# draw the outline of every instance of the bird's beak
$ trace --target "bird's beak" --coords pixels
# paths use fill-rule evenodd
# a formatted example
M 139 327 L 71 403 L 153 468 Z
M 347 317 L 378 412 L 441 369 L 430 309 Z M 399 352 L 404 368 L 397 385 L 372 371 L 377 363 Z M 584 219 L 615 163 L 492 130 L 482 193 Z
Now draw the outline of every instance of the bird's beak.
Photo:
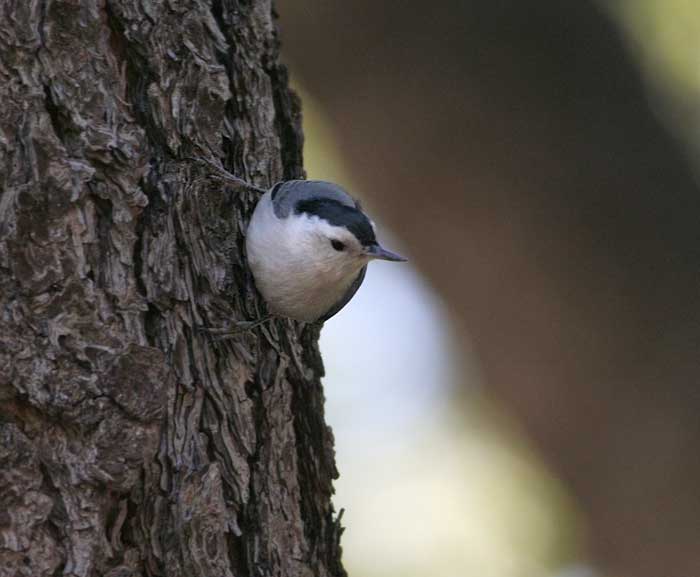
M 377 244 L 365 247 L 365 251 L 366 255 L 373 259 L 388 260 L 386 261 L 406 262 L 407 259 L 397 254 L 390 252 Z

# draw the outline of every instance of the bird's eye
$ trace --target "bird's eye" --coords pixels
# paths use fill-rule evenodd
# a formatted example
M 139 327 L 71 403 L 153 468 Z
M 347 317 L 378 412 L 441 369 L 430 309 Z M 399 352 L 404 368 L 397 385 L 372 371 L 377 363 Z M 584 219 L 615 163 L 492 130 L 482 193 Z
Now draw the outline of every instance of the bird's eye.
M 342 242 L 338 240 L 332 238 L 331 243 L 332 247 L 337 251 L 342 251 L 344 250 L 346 245 Z

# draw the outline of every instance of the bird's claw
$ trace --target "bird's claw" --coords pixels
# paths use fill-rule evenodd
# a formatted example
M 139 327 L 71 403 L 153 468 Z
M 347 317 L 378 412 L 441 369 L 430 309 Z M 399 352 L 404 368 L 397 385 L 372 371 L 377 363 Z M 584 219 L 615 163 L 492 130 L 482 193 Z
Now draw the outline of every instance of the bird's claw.
M 258 327 L 269 320 L 270 316 L 253 321 L 235 321 L 232 325 L 225 327 L 198 327 L 199 332 L 207 333 L 212 336 L 215 341 L 223 340 L 234 337 Z

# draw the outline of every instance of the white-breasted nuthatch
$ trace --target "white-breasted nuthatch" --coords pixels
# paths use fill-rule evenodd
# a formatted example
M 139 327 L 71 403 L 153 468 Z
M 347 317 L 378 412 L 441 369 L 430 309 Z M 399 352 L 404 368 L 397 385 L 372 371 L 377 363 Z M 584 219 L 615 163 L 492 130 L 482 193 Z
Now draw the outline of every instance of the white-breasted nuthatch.
M 364 280 L 367 265 L 371 260 L 406 261 L 406 259 L 381 247 L 376 239 L 374 225 L 364 213 L 358 203 L 338 185 L 329 182 L 312 180 L 291 180 L 278 183 L 266 191 L 230 173 L 219 165 L 205 158 L 186 157 L 190 160 L 207 165 L 214 171 L 214 176 L 228 182 L 238 189 L 253 191 L 262 195 L 255 208 L 246 232 L 246 247 L 248 262 L 257 287 L 267 303 L 270 313 L 305 322 L 324 322 L 341 310 L 352 298 Z M 211 328 L 201 329 L 224 338 L 241 330 L 251 329 L 268 320 L 269 316 L 259 320 L 237 322 L 235 330 Z
M 340 187 L 329 182 L 308 180 L 292 180 L 279 183 L 264 194 L 257 203 L 246 233 L 246 246 L 248 262 L 257 287 L 265 300 L 271 313 L 305 322 L 325 321 L 341 310 L 352 298 L 364 280 L 367 264 L 372 260 L 405 261 L 406 259 L 381 247 L 376 239 L 374 226 L 354 199 Z

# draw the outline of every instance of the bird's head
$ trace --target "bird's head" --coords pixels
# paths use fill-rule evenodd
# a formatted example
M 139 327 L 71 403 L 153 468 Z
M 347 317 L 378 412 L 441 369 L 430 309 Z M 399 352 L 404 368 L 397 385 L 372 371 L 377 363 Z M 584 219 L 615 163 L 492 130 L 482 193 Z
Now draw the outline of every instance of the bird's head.
M 340 276 L 354 275 L 371 260 L 405 261 L 406 259 L 383 248 L 376 239 L 374 225 L 358 206 L 351 206 L 333 198 L 325 198 L 321 196 L 302 200 L 297 203 L 292 217 L 295 221 L 299 242 L 305 244 L 304 250 L 320 267 Z

